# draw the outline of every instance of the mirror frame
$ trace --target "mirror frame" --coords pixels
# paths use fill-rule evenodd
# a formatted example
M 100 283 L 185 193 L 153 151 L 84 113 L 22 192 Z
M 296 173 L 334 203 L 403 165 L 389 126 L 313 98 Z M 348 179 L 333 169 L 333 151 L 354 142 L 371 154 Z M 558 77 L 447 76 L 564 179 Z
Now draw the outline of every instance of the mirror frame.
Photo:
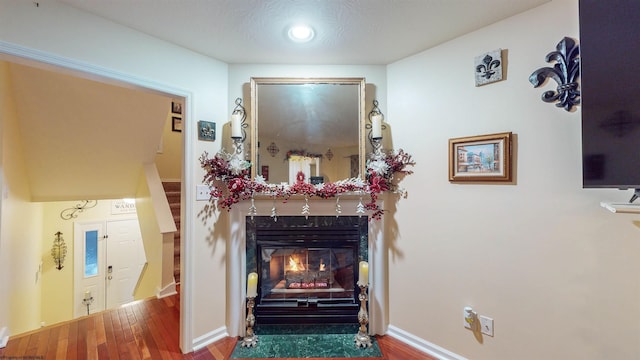
M 251 89 L 251 147 L 250 151 L 251 159 L 251 179 L 255 179 L 257 175 L 258 162 L 257 161 L 258 149 L 259 121 L 257 113 L 259 102 L 258 98 L 259 94 L 259 87 L 265 85 L 309 84 L 332 84 L 355 85 L 359 86 L 358 123 L 358 141 L 359 163 L 359 179 L 366 180 L 365 167 L 366 161 L 365 144 L 365 126 L 366 122 L 365 105 L 365 87 L 366 83 L 364 77 L 356 77 L 342 78 L 338 77 L 324 78 L 298 78 L 276 77 L 252 77 L 250 85 Z

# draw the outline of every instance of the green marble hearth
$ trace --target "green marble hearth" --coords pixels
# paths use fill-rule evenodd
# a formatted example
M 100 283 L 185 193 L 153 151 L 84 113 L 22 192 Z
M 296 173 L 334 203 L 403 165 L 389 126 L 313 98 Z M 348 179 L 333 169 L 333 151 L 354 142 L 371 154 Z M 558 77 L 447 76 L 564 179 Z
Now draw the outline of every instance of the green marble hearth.
M 239 341 L 231 356 L 232 359 L 280 358 L 381 358 L 382 354 L 374 337 L 372 337 L 373 343 L 372 348 L 357 348 L 354 341 L 354 337 L 357 332 L 358 326 L 333 325 L 266 325 L 261 327 L 256 327 L 255 331 L 258 336 L 258 346 L 251 348 L 242 348 Z

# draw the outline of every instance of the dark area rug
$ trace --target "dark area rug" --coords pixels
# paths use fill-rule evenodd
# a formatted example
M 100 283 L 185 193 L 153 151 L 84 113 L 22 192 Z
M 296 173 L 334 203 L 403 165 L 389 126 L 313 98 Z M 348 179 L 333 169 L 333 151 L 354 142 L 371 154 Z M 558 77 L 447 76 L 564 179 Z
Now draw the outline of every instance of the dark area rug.
M 256 327 L 255 332 L 258 336 L 258 346 L 251 348 L 241 347 L 241 340 L 236 346 L 231 356 L 232 359 L 281 358 L 381 358 L 382 354 L 376 340 L 372 337 L 373 346 L 369 348 L 360 348 L 356 347 L 354 340 L 358 327 L 341 325 L 333 326 L 309 326 L 299 325 L 293 326 L 283 325 Z

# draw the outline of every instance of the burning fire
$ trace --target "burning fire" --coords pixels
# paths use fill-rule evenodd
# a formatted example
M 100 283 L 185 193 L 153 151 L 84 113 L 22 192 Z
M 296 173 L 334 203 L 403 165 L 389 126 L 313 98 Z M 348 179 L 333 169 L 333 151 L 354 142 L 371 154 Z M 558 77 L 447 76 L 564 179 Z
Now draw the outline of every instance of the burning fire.
M 301 271 L 305 270 L 304 266 L 296 261 L 293 257 L 290 256 L 289 261 L 289 266 L 291 271 Z

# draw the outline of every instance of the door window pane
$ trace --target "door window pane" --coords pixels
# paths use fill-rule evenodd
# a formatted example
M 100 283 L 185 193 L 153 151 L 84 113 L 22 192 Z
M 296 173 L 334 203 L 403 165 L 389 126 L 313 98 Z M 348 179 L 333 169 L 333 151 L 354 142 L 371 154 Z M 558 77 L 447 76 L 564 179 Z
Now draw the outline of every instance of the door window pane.
M 96 230 L 85 232 L 85 256 L 84 267 L 85 271 L 84 273 L 85 277 L 95 276 L 98 275 L 98 231 Z

